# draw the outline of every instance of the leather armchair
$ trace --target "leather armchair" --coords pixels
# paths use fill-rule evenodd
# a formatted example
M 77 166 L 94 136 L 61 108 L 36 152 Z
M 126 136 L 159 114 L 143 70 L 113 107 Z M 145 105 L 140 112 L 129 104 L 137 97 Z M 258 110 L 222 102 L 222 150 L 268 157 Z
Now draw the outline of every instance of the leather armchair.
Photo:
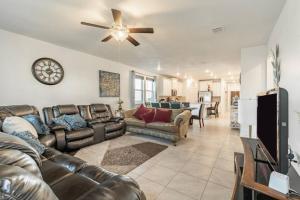
M 51 148 L 47 148 L 44 154 L 40 156 L 30 145 L 18 138 L 4 133 L 0 133 L 0 151 L 7 151 L 16 152 L 13 154 L 5 153 L 4 157 L 0 157 L 0 199 L 11 199 L 34 200 L 46 199 L 51 200 L 65 199 L 80 200 L 87 199 L 102 200 L 146 200 L 144 193 L 140 189 L 137 183 L 131 178 L 109 172 L 99 167 L 94 166 L 90 166 L 84 161 L 80 159 L 60 152 Z M 32 165 L 28 168 L 28 162 Z
M 5 119 L 7 117 L 14 116 L 18 116 L 20 117 L 31 114 L 31 115 L 35 115 L 40 116 L 40 115 L 36 107 L 28 105 L 13 105 L 11 106 L 0 106 L 0 132 L 2 129 L 2 123 Z M 41 143 L 48 147 L 55 147 L 56 145 L 56 139 L 55 135 L 51 134 L 49 135 L 39 135 L 39 139 Z
M 89 145 L 94 144 L 94 134 L 95 132 L 93 128 L 91 127 L 82 128 L 78 130 L 73 130 L 69 131 L 64 128 L 66 127 L 54 125 L 52 121 L 53 118 L 55 118 L 59 117 L 63 115 L 68 115 L 79 114 L 79 112 L 78 108 L 74 105 L 58 105 L 56 106 L 43 108 L 43 111 L 46 123 L 50 128 L 51 131 L 56 135 L 57 141 L 57 149 L 62 150 L 73 150 L 81 148 Z
M 90 107 L 91 116 L 91 120 L 89 122 L 92 124 L 104 124 L 105 135 L 105 139 L 110 139 L 124 134 L 126 129 L 126 125 L 124 121 L 120 118 L 114 118 L 111 109 L 109 105 L 101 104 L 91 104 Z

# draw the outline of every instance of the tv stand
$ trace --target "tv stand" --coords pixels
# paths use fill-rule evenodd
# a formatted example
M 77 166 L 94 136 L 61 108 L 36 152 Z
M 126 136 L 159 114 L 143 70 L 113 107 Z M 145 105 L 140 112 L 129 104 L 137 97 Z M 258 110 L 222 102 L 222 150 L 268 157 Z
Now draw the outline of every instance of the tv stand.
M 236 181 L 232 197 L 232 200 L 267 200 L 271 199 L 288 200 L 300 200 L 300 197 L 296 196 L 291 196 L 283 194 L 269 187 L 268 188 L 268 183 L 270 174 L 276 166 L 271 161 L 270 163 L 268 159 L 264 159 L 260 154 L 261 149 L 259 149 L 258 141 L 257 139 L 241 138 L 244 149 L 244 154 L 238 153 L 234 154 L 235 171 L 236 177 Z M 295 170 L 291 167 L 289 171 L 290 180 L 291 188 L 295 189 L 298 192 L 300 192 L 300 176 L 296 175 Z

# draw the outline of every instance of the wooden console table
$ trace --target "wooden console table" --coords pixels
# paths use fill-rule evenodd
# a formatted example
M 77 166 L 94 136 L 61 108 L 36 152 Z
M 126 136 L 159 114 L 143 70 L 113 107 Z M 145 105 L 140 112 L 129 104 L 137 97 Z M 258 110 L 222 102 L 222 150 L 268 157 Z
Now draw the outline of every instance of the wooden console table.
M 233 194 L 232 196 L 232 200 L 267 200 L 271 199 L 286 200 L 300 200 L 300 197 L 294 196 L 285 195 L 267 186 L 269 176 L 272 170 L 270 166 L 271 164 L 261 159 L 257 159 L 257 155 L 259 150 L 258 143 L 257 139 L 241 138 L 244 149 L 244 154 L 239 153 L 235 153 L 235 157 L 234 161 L 235 163 L 235 167 L 236 181 Z M 295 172 L 292 166 L 289 171 L 290 181 L 291 187 L 299 192 L 300 182 L 300 178 Z

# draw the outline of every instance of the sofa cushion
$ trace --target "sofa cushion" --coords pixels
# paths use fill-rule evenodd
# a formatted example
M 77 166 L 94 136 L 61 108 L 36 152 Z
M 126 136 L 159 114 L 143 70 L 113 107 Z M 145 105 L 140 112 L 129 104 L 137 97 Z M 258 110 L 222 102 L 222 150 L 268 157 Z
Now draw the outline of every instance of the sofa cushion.
M 20 138 L 26 142 L 34 148 L 39 154 L 39 155 L 43 154 L 45 150 L 45 146 L 42 144 L 41 144 L 39 140 L 33 136 L 30 132 L 26 131 L 22 132 L 14 132 L 9 134 L 12 135 L 13 135 Z
M 0 191 L 1 195 L 1 199 L 36 200 L 40 199 L 55 200 L 59 200 L 54 193 L 46 183 L 42 180 L 24 169 L 16 166 L 6 165 L 0 165 L 1 189 Z
M 57 142 L 55 135 L 53 134 L 50 134 L 46 135 L 40 135 L 39 137 L 39 141 L 44 145 L 47 147 L 52 147 L 56 145 L 56 140 Z
M 146 123 L 146 128 L 153 129 L 155 129 L 168 132 L 174 133 L 178 132 L 178 127 L 172 123 L 158 122 L 152 122 L 147 124 Z
M 168 123 L 172 120 L 171 119 L 172 110 L 160 109 L 156 109 L 155 114 L 153 120 L 153 122 L 164 122 Z
M 52 119 L 52 123 L 57 126 L 62 126 L 66 129 L 64 130 L 71 131 L 72 129 L 72 128 L 65 120 L 65 115 L 55 118 Z
M 14 116 L 13 117 L 9 117 L 5 118 L 5 119 L 2 125 L 2 129 L 5 133 L 9 133 L 10 134 L 14 132 L 23 132 L 27 131 L 31 133 L 34 137 L 38 138 L 38 136 L 37 132 L 32 124 L 30 123 L 26 120 L 20 117 Z
M 142 115 L 148 112 L 149 112 L 149 108 L 148 110 L 142 103 L 137 109 L 135 113 L 134 112 L 133 116 L 140 120 L 143 120 Z
M 30 145 L 26 142 L 20 138 L 4 133 L 0 132 L 0 139 L 1 137 L 0 144 L 0 149 L 13 149 L 18 150 L 26 154 L 27 154 L 33 158 L 40 167 L 41 165 L 41 160 L 40 156 L 36 150 Z
M 117 123 L 115 122 L 107 122 L 109 123 L 105 123 L 105 130 L 106 134 L 108 132 L 116 131 L 122 129 L 123 129 L 124 125 L 124 123 L 122 122 Z
M 50 130 L 41 119 L 40 116 L 36 115 L 30 115 L 32 114 L 23 116 L 23 118 L 33 125 L 36 130 L 37 133 L 43 135 L 50 134 Z
M 81 128 L 85 128 L 87 127 L 87 123 L 79 114 L 75 114 L 73 115 L 65 115 L 64 120 L 71 126 L 72 130 L 77 130 Z
M 80 129 L 67 132 L 66 135 L 66 140 L 68 141 L 72 141 L 81 139 L 89 137 L 94 135 L 94 130 L 90 128 L 84 128 Z
M 130 126 L 135 126 L 144 128 L 146 125 L 146 123 L 142 120 L 141 120 L 134 118 L 126 118 L 124 119 L 127 125 Z
M 146 122 L 144 123 L 149 123 L 153 121 L 155 113 L 155 109 L 151 109 L 153 110 L 149 111 L 146 113 L 142 115 L 141 114 L 141 118 Z
M 172 109 L 171 122 L 173 122 L 177 116 L 183 112 L 185 110 L 181 109 Z
M 0 155 L 1 165 L 8 165 L 17 166 L 24 169 L 37 177 L 41 179 L 42 179 L 42 176 L 39 168 L 34 160 L 27 154 L 15 149 L 1 149 L 0 151 Z

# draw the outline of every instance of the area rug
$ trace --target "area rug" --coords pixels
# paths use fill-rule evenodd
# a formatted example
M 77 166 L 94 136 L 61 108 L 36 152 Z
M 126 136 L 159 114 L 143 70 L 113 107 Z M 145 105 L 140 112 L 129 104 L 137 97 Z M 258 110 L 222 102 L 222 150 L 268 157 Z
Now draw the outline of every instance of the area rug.
M 110 171 L 114 172 L 118 174 L 126 174 L 149 159 L 153 157 L 167 148 L 167 146 L 155 143 L 149 142 L 144 142 L 142 143 L 134 144 L 132 145 L 115 148 L 109 148 L 104 155 L 104 156 L 100 165 L 104 168 Z

